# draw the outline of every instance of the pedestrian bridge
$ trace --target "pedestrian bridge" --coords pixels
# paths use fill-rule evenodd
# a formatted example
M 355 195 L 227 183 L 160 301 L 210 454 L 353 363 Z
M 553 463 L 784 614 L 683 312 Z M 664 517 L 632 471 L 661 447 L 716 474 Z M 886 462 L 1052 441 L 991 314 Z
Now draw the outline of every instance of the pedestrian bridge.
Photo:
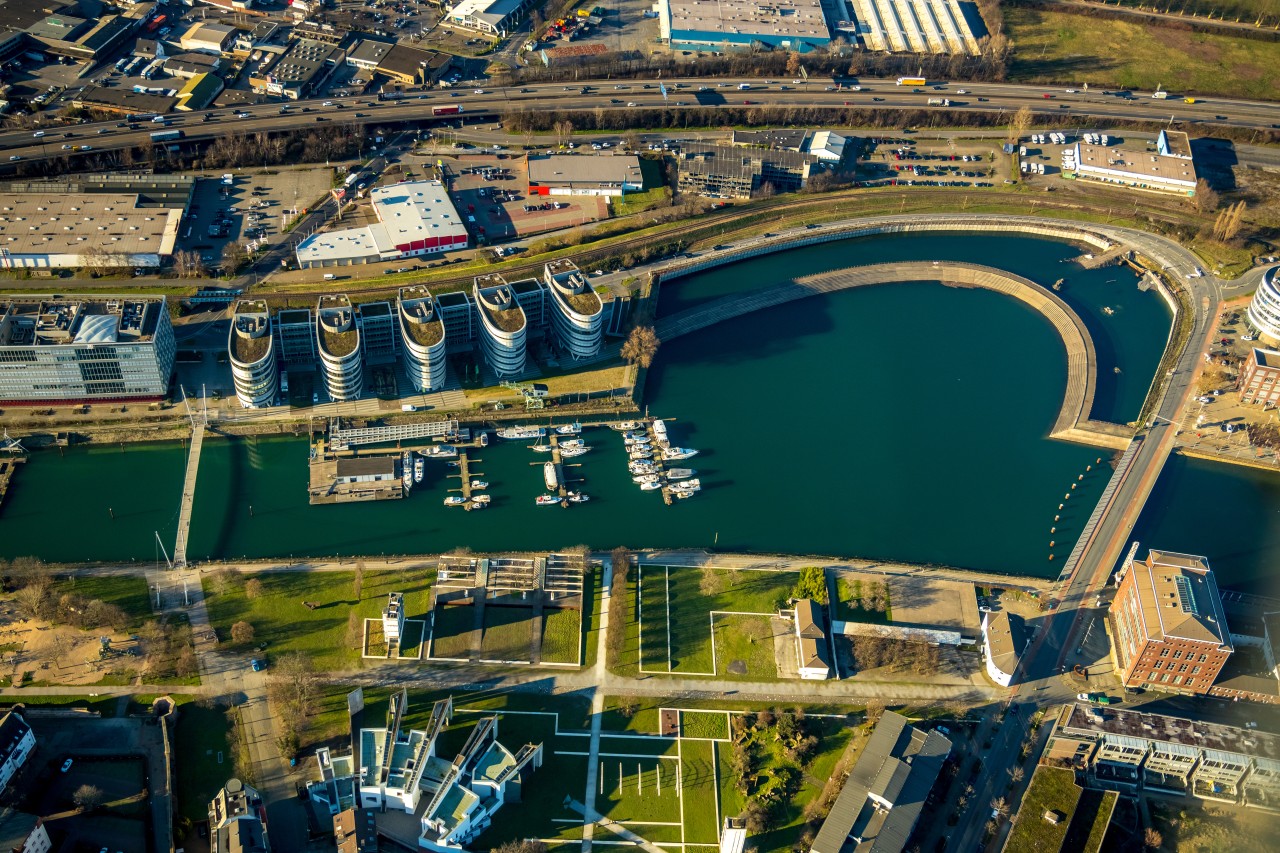
M 946 261 L 921 261 L 855 266 L 792 279 L 770 287 L 717 299 L 703 305 L 659 319 L 654 328 L 660 340 L 666 341 L 736 317 L 803 298 L 863 286 L 937 280 L 949 286 L 981 288 L 1012 296 L 1040 313 L 1054 326 L 1065 345 L 1067 361 L 1067 382 L 1062 406 L 1050 434 L 1053 438 L 1116 450 L 1126 449 L 1133 432 L 1131 427 L 1090 418 L 1096 386 L 1097 363 L 1094 345 L 1083 320 L 1053 291 L 1021 276 L 983 265 Z

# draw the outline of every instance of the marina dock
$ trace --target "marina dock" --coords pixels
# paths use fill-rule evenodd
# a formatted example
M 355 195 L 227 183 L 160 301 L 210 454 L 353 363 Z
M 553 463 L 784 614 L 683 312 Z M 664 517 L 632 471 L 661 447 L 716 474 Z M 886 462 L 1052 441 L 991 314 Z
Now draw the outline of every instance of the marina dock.
M 458 453 L 458 473 L 448 476 L 457 476 L 461 478 L 459 491 L 464 501 L 460 506 L 468 511 L 479 507 L 474 498 L 474 491 L 472 487 L 473 477 L 483 477 L 482 472 L 473 471 L 472 465 L 480 460 L 469 457 L 467 448 L 460 447 Z
M 25 456 L 15 455 L 4 458 L 0 458 L 0 504 L 2 504 L 5 497 L 11 484 L 13 475 L 16 473 L 17 467 L 27 460 Z

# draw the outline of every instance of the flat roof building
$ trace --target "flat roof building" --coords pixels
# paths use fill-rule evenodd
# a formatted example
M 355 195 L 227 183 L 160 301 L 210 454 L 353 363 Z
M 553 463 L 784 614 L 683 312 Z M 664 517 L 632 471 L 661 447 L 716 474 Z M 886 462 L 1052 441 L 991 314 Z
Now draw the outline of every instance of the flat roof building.
M 521 375 L 526 368 L 528 323 L 525 312 L 512 287 L 497 273 L 475 278 L 473 286 L 473 298 L 479 320 L 480 343 L 487 362 L 501 380 Z
M 983 649 L 987 673 L 997 684 L 1006 687 L 1012 683 L 1025 643 L 1025 636 L 1021 619 L 1012 616 L 1006 611 L 1002 610 L 998 612 L 987 612 L 983 614 Z
M 469 235 L 443 185 L 437 180 L 398 183 L 374 189 L 369 195 L 379 222 L 368 226 L 314 234 L 299 243 L 296 252 L 300 268 L 309 268 L 371 263 L 465 248 L 469 245 Z
M 97 193 L 83 197 L 53 192 L 49 193 L 0 193 L 0 268 L 84 268 L 103 271 L 116 268 L 159 267 L 164 259 L 173 254 L 183 210 L 142 207 L 138 194 Z
M 236 28 L 226 25 L 203 21 L 199 21 L 192 24 L 178 39 L 179 46 L 185 51 L 201 52 L 219 55 L 228 51 L 235 38 Z
M 1234 650 L 1215 579 L 1205 557 L 1151 550 L 1145 561 L 1133 561 L 1126 565 L 1108 616 L 1112 629 L 1112 651 L 1122 683 L 1127 687 L 1149 687 L 1165 691 L 1200 695 L 1207 693 Z
M 1238 383 L 1241 402 L 1261 404 L 1267 407 L 1275 407 L 1280 401 L 1280 351 L 1253 347 L 1242 364 Z
M 0 300 L 0 400 L 12 404 L 74 403 L 161 399 L 167 393 L 176 349 L 165 296 L 95 295 L 12 295 Z
M 679 190 L 711 197 L 749 198 L 768 184 L 777 192 L 793 192 L 802 189 L 812 175 L 827 168 L 816 155 L 787 150 L 701 145 L 683 147 L 677 158 Z
M 614 154 L 597 155 L 532 155 L 528 157 L 529 195 L 590 195 L 619 196 L 644 189 L 644 181 L 638 156 Z
M 401 339 L 401 346 L 405 359 L 406 371 L 415 390 L 425 392 L 439 390 L 445 382 L 447 371 L 445 328 L 431 293 L 423 285 L 400 288 L 397 300 L 397 310 Z
M 783 129 L 768 129 L 764 130 L 733 130 L 731 138 L 732 145 L 739 147 L 760 148 L 782 150 L 811 155 L 823 162 L 834 164 L 842 163 L 852 152 L 853 137 L 846 137 L 827 130 Z
M 359 399 L 363 389 L 363 366 L 361 357 L 360 332 L 350 300 L 346 295 L 320 296 L 316 311 L 316 323 L 317 351 L 321 365 L 321 374 L 329 398 L 337 403 Z
M 551 307 L 551 324 L 561 345 L 574 361 L 594 357 L 599 353 L 603 339 L 603 304 L 599 296 L 575 264 L 565 258 L 547 263 L 544 267 L 544 280 Z
M 522 20 L 533 4 L 533 0 L 462 0 L 447 13 L 446 19 L 451 23 L 456 25 L 501 37 L 507 35 L 515 24 Z
M 229 360 L 237 398 L 243 408 L 258 408 L 273 405 L 279 390 L 279 375 L 268 307 L 263 300 L 242 300 L 234 308 L 228 342 Z
M 176 97 L 136 92 L 128 89 L 97 86 L 90 85 L 85 87 L 72 98 L 72 106 L 116 114 L 127 114 L 166 113 L 174 111 L 177 101 Z
M 302 38 L 294 41 L 292 45 L 272 63 L 263 62 L 250 77 L 250 84 L 254 91 L 283 96 L 295 100 L 309 97 L 319 91 L 336 69 L 345 63 L 346 53 L 336 45 L 309 38 Z
M 821 0 L 785 0 L 779 3 L 762 4 L 751 0 L 721 0 L 715 4 L 695 0 L 660 0 L 658 7 L 661 38 L 668 41 L 672 48 L 703 50 L 746 49 L 759 45 L 804 53 L 826 46 L 832 39 Z
M 1195 194 L 1197 176 L 1189 140 L 1185 133 L 1162 131 L 1157 142 L 1157 153 L 1077 142 L 1074 146 L 1074 166 L 1077 176 L 1105 182 L 1165 192 L 1174 192 L 1190 196 Z
M 951 742 L 936 731 L 925 732 L 910 725 L 904 716 L 887 710 L 882 716 L 811 846 L 812 853 L 841 853 L 852 849 L 860 853 L 898 853 L 905 848 L 925 802 L 951 750 Z

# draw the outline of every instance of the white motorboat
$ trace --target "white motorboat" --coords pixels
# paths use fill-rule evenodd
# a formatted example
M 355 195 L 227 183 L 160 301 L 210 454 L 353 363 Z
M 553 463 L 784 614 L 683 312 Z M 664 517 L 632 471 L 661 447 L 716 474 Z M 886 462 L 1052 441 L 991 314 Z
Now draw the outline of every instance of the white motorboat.
M 549 453 L 553 451 L 553 446 L 549 444 L 536 444 L 530 447 L 533 451 L 543 453 Z
M 433 458 L 453 458 L 457 457 L 459 452 L 457 446 L 446 444 L 442 444 L 433 446 L 427 450 L 427 455 Z
M 545 437 L 546 431 L 544 427 L 513 426 L 515 427 L 504 428 L 497 431 L 497 435 L 502 438 L 510 440 L 518 440 L 539 439 Z
M 631 477 L 634 483 L 641 484 L 652 482 L 661 482 L 661 475 L 654 473 L 647 473 Z
M 696 478 L 683 481 L 672 488 L 677 488 L 682 491 L 696 492 L 701 490 L 701 484 L 699 479 Z
M 560 455 L 564 458 L 573 458 L 584 454 L 591 449 L 589 446 L 581 445 L 577 445 L 571 447 L 563 448 Z
M 662 488 L 662 483 L 659 481 L 653 481 L 639 484 L 641 490 L 649 491 L 650 490 L 657 490 Z
M 656 465 L 647 460 L 635 460 L 628 465 L 628 470 L 633 474 L 639 474 L 652 473 L 657 470 Z
M 489 503 L 476 500 L 472 500 L 468 505 L 468 509 L 473 510 L 478 510 L 483 509 L 488 507 Z
M 656 440 L 661 443 L 667 443 L 668 439 L 668 435 L 666 426 L 664 420 L 654 420 L 650 427 Z
M 628 431 L 638 429 L 642 427 L 642 424 L 636 421 L 632 421 L 622 421 L 610 425 L 611 428 L 617 431 Z
M 413 478 L 415 483 L 421 483 L 423 479 L 425 470 L 425 461 L 420 455 L 415 457 L 413 467 Z
M 489 487 L 489 483 L 485 481 L 477 479 L 472 479 L 469 486 L 474 490 L 486 489 Z
M 548 490 L 557 490 L 560 484 L 557 470 L 555 464 L 551 462 L 547 462 L 543 464 L 544 481 Z
M 698 454 L 699 450 L 677 447 L 668 447 L 662 450 L 662 457 L 664 461 L 676 461 L 690 458 Z
M 629 454 L 631 460 L 638 460 L 651 459 L 653 456 L 653 451 L 646 449 L 632 449 Z
M 577 435 L 581 433 L 582 429 L 582 425 L 576 422 L 575 423 L 556 427 L 555 432 L 560 435 Z
M 538 506 L 549 506 L 559 504 L 561 499 L 557 496 L 553 495 L 540 495 L 535 500 L 535 504 Z
M 686 490 L 672 487 L 670 494 L 677 499 L 687 499 L 693 497 L 696 492 L 692 490 Z
M 585 440 L 580 438 L 574 438 L 570 439 L 566 439 L 558 442 L 558 446 L 562 449 L 570 447 L 581 446 L 585 445 Z
M 584 493 L 572 491 L 568 493 L 568 500 L 572 503 L 584 503 L 590 500 L 589 496 Z
M 666 475 L 669 480 L 684 480 L 694 476 L 697 472 L 693 469 L 687 468 L 673 468 L 666 471 Z
M 467 502 L 465 498 L 461 496 L 454 495 L 444 498 L 443 502 L 445 506 L 458 506 L 463 505 Z
M 402 457 L 402 483 L 405 490 L 407 491 L 411 490 L 414 481 L 413 468 L 413 451 L 406 451 Z
M 649 437 L 639 437 L 637 438 L 624 438 L 624 446 L 631 447 L 647 446 L 651 443 Z
M 493 496 L 486 494 L 479 495 L 472 495 L 472 501 L 476 503 L 480 503 L 487 504 L 491 502 Z

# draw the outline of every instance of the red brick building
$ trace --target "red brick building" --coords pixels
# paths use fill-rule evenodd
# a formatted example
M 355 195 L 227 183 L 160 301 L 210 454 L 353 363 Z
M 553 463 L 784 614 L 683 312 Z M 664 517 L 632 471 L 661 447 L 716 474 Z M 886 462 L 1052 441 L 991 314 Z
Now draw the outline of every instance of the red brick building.
M 1191 694 L 1207 694 L 1233 650 L 1218 589 L 1213 575 L 1204 557 L 1151 550 L 1145 562 L 1135 560 L 1127 567 L 1109 611 L 1116 667 L 1126 687 L 1150 687 L 1161 691 Z
M 1242 363 L 1239 384 L 1241 401 L 1273 406 L 1280 405 L 1280 351 L 1252 348 L 1248 356 Z

